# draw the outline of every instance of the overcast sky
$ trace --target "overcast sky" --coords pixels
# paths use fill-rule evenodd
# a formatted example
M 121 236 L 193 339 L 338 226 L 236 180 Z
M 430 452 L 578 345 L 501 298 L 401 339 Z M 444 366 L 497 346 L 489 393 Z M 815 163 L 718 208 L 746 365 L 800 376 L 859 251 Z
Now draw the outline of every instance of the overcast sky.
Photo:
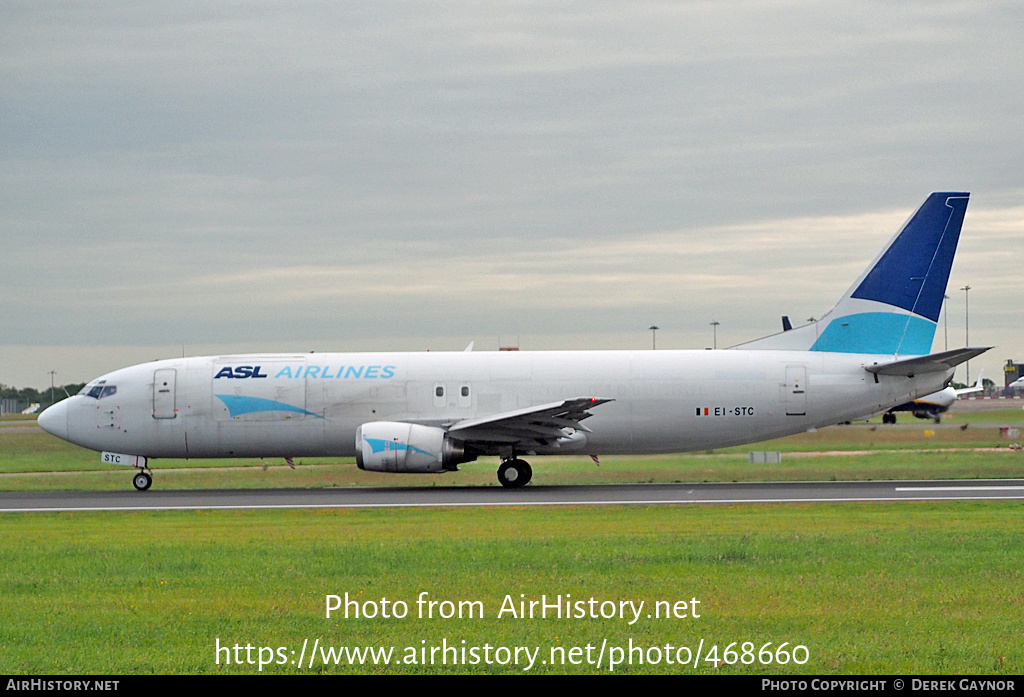
M 949 346 L 964 344 L 966 283 L 970 290 L 970 343 L 998 347 L 973 363 L 1001 385 L 1004 359 L 1024 360 L 1024 182 L 1024 5 L 1019 0 L 955 2 L 441 2 L 6 2 L 0 11 L 0 383 L 29 387 L 82 381 L 127 364 L 176 355 L 263 350 L 460 350 L 473 339 L 479 351 L 517 343 L 523 348 L 647 348 L 656 323 L 659 349 L 710 347 L 715 319 L 720 347 L 778 331 L 782 314 L 800 321 L 829 309 L 910 213 L 935 189 L 972 192 L 949 294 Z M 934 349 L 945 347 L 941 323 Z

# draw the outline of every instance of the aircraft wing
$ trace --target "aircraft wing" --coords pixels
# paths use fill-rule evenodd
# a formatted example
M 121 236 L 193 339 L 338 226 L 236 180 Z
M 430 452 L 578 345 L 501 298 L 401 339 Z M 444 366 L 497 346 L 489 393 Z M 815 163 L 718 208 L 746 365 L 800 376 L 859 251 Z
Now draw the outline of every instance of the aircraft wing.
M 547 445 L 567 436 L 566 428 L 586 432 L 590 432 L 581 422 L 591 416 L 590 410 L 612 400 L 592 398 L 576 398 L 482 417 L 463 420 L 455 423 L 447 430 L 453 437 L 467 441 L 509 444 L 528 442 L 532 444 Z
M 933 354 L 866 366 L 865 369 L 869 372 L 881 375 L 886 375 L 912 377 L 917 374 L 946 371 L 987 351 L 993 347 L 982 347 L 980 348 L 963 348 Z

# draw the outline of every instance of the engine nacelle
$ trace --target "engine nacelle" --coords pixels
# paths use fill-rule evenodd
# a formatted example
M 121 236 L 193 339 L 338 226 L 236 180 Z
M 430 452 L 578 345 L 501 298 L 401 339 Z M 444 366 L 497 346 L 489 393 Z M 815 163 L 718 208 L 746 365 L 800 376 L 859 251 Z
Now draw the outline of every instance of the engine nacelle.
M 398 422 L 370 422 L 360 426 L 356 432 L 356 461 L 359 468 L 368 471 L 403 473 L 433 473 L 456 470 L 459 463 L 473 460 L 476 456 L 467 456 L 463 444 L 450 438 L 446 432 L 441 428 Z

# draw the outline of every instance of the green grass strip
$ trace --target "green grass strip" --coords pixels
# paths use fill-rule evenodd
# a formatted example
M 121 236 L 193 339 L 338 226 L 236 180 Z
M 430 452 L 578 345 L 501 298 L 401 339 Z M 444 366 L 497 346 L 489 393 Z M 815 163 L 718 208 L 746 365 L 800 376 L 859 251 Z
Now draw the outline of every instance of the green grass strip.
M 546 660 L 552 647 L 615 646 L 717 646 L 720 659 L 729 643 L 805 645 L 810 659 L 804 666 L 700 664 L 697 668 L 648 663 L 618 666 L 617 673 L 1020 674 L 1024 669 L 1024 508 L 1016 502 L 890 504 L 399 510 L 259 511 L 2 515 L 0 523 L 0 674 L 255 673 L 258 666 L 216 660 L 215 643 L 284 648 L 293 661 L 304 642 L 339 646 L 534 646 Z M 700 618 L 620 620 L 494 617 L 507 594 L 517 601 L 570 594 L 575 599 L 666 601 L 700 600 Z M 479 619 L 326 619 L 325 596 L 348 593 L 365 601 L 404 600 L 415 614 L 415 600 L 423 590 L 434 600 L 479 601 L 487 615 Z M 522 673 L 516 665 L 295 666 L 267 665 L 263 673 Z M 584 674 L 608 671 L 582 665 L 535 665 L 531 672 Z

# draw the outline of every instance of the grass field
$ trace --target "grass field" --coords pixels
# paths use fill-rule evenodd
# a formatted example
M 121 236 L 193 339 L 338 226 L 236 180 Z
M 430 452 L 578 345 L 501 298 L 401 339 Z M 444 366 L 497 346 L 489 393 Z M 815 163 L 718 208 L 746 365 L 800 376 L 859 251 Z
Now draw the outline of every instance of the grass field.
M 0 674 L 257 673 L 262 656 L 264 673 L 523 673 L 532 650 L 531 673 L 607 674 L 609 657 L 635 661 L 615 666 L 615 673 L 904 674 L 1019 674 L 1024 671 L 1024 506 L 1003 502 L 747 506 L 245 511 L 0 515 Z M 922 422 L 834 427 L 771 443 L 711 453 L 635 458 L 603 458 L 600 468 L 584 458 L 536 459 L 534 480 L 540 484 L 648 481 L 1024 477 L 1024 455 L 1009 450 L 998 426 L 1017 423 L 1007 414 L 934 425 Z M 467 465 L 464 472 L 440 476 L 390 476 L 359 472 L 351 462 L 310 461 L 293 471 L 277 463 L 254 461 L 157 462 L 156 488 L 320 486 L 495 485 L 493 464 Z M 0 427 L 0 488 L 129 488 L 130 469 L 104 470 L 95 455 L 24 427 Z M 640 617 L 521 618 L 497 615 L 507 597 L 515 603 L 570 596 L 606 608 L 623 601 L 645 604 Z M 326 596 L 346 594 L 379 610 L 383 599 L 408 603 L 405 619 L 325 617 Z M 424 590 L 429 600 L 479 603 L 483 618 L 419 618 L 415 601 Z M 349 665 L 321 652 L 310 667 L 313 643 L 322 648 L 392 648 L 391 664 Z M 761 664 L 759 650 L 785 644 L 784 651 L 806 646 L 806 663 Z M 670 605 L 698 598 L 698 617 L 647 618 L 658 600 Z M 785 450 L 781 465 L 751 466 L 744 455 L 751 449 Z M 458 651 L 476 649 L 478 662 L 465 666 Z M 693 656 L 702 650 L 698 665 L 669 663 Z
M 258 673 L 258 665 L 218 663 L 215 644 L 272 647 L 285 649 L 285 665 L 266 665 L 263 672 L 523 672 L 523 665 L 407 665 L 377 666 L 293 665 L 305 640 L 328 646 L 394 646 L 401 657 L 408 646 L 529 646 L 549 661 L 552 647 L 621 646 L 705 648 L 716 644 L 720 661 L 728 644 L 806 646 L 808 660 L 802 665 L 717 665 L 703 660 L 696 668 L 660 663 L 616 667 L 621 673 L 1020 673 L 1024 667 L 1024 507 L 1005 503 L 526 509 L 299 511 L 17 515 L 0 516 L 0 587 L 5 601 L 0 612 L 0 673 Z M 495 617 L 507 594 L 516 602 L 569 594 L 576 599 L 666 601 L 699 600 L 699 618 L 621 620 Z M 325 597 L 347 593 L 361 601 L 404 600 L 411 609 L 406 619 L 325 618 Z M 485 616 L 479 619 L 419 619 L 414 601 L 423 590 L 437 601 L 479 601 Z M 608 673 L 594 665 L 537 664 L 530 672 Z

